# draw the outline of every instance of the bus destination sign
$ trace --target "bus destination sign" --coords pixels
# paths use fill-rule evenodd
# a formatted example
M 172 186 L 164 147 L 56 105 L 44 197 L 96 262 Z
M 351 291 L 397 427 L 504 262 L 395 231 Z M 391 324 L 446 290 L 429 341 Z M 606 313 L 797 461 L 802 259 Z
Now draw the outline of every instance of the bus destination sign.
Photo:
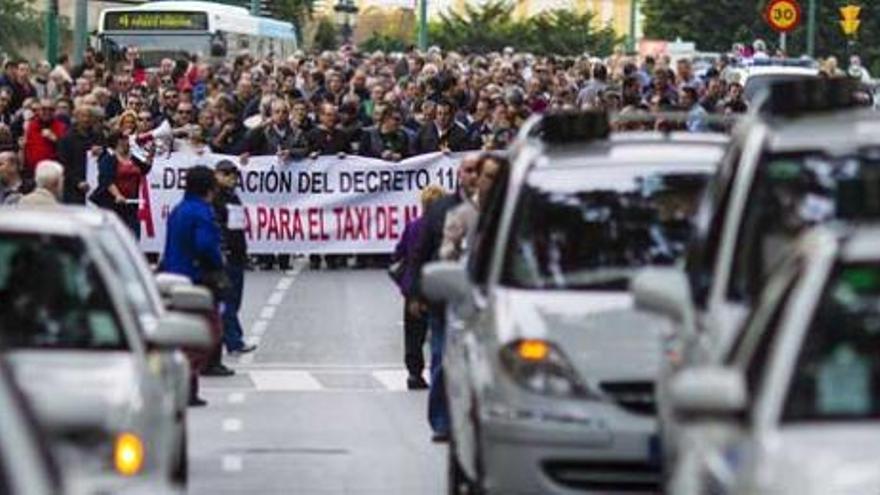
M 104 31 L 208 31 L 208 15 L 204 12 L 186 12 L 168 11 L 162 12 L 158 11 L 140 12 L 134 11 L 120 12 L 106 12 L 104 20 Z

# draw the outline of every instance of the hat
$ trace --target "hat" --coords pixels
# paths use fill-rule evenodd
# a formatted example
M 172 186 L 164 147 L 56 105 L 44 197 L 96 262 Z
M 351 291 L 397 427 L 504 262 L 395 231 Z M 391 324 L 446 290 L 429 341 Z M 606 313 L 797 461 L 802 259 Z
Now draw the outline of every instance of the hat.
M 237 173 L 239 168 L 232 160 L 224 159 L 220 161 L 215 165 L 215 171 L 227 173 Z

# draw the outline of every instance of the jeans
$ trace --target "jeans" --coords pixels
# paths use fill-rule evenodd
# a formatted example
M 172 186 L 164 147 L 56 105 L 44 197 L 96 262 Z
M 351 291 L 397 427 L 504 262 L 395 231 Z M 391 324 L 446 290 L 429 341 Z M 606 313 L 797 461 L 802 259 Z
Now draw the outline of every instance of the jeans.
M 413 315 L 408 311 L 408 307 L 414 299 L 407 298 L 404 302 L 404 348 L 405 350 L 404 361 L 410 377 L 421 376 L 425 366 L 423 350 L 428 328 L 428 318 L 426 314 Z
M 429 424 L 435 434 L 449 434 L 450 422 L 442 363 L 445 344 L 445 318 L 443 312 L 432 308 L 428 318 L 428 326 L 431 333 L 431 377 L 429 394 L 428 415 Z
M 242 302 L 244 283 L 244 266 L 233 264 L 229 264 L 226 269 L 227 275 L 230 282 L 230 287 L 224 300 L 224 306 L 222 315 L 223 325 L 223 334 L 222 339 L 227 351 L 230 352 L 239 350 L 244 347 L 245 343 L 243 339 L 243 330 L 238 315 Z

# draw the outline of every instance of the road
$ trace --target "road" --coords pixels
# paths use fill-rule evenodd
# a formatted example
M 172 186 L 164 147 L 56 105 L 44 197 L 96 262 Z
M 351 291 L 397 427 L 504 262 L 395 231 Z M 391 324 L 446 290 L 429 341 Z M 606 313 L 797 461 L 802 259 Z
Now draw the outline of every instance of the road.
M 210 406 L 189 411 L 190 493 L 196 495 L 247 494 L 384 494 L 445 494 L 446 446 L 432 444 L 426 421 L 426 393 L 406 391 L 402 354 L 402 332 L 401 299 L 383 271 L 311 271 L 298 262 L 291 271 L 247 272 L 242 320 L 248 340 L 259 343 L 257 353 L 225 361 L 237 370 L 236 377 L 203 379 L 203 394 Z

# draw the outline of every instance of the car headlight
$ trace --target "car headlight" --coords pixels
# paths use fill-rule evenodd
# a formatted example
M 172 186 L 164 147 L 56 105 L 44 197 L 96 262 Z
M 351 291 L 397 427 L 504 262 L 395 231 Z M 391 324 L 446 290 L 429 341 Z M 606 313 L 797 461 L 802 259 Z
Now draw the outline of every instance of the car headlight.
M 588 387 L 580 378 L 566 357 L 553 343 L 540 339 L 523 339 L 512 342 L 500 350 L 500 361 L 517 384 L 531 392 L 542 395 L 567 398 L 594 398 Z
M 137 474 L 142 470 L 144 462 L 144 445 L 141 439 L 135 434 L 126 432 L 118 434 L 115 440 L 114 447 L 114 467 L 116 472 L 124 476 L 132 476 Z

